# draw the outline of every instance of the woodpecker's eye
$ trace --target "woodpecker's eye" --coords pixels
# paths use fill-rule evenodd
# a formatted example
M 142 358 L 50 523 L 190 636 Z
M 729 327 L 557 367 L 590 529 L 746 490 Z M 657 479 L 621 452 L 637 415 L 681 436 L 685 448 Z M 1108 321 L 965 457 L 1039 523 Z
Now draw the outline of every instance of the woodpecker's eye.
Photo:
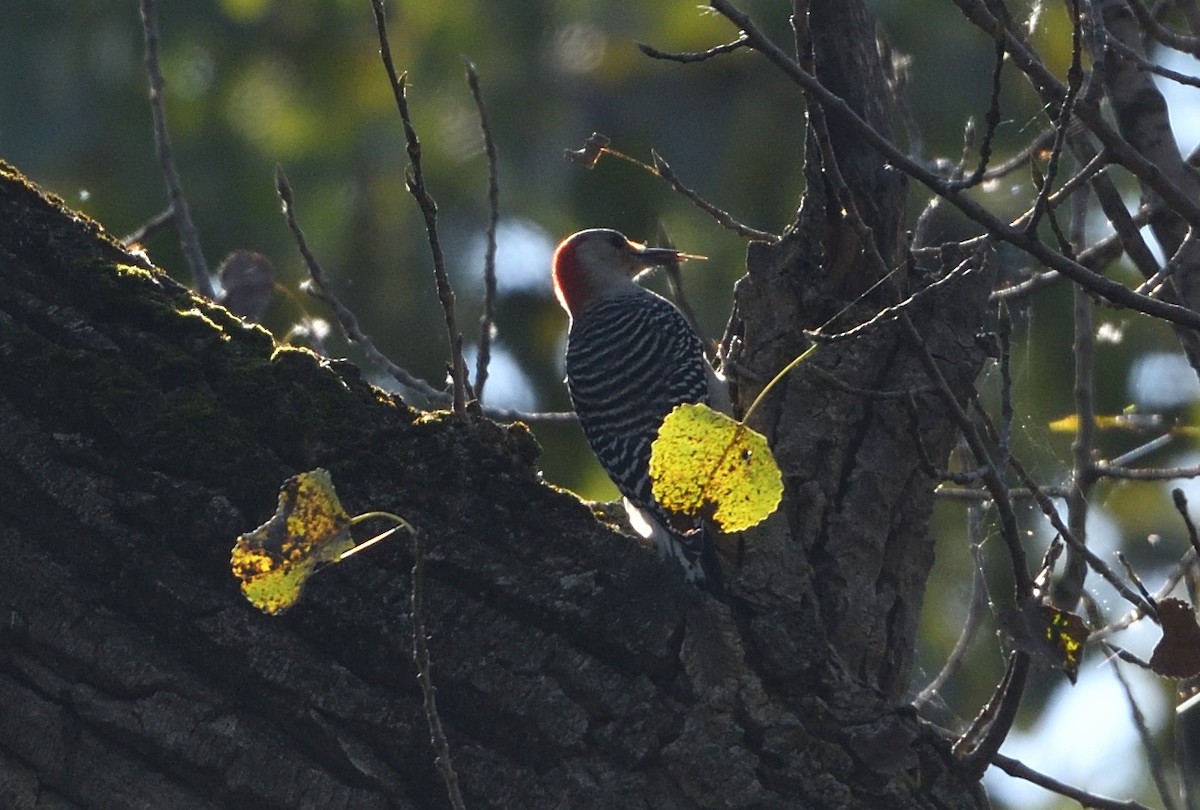
M 617 232 L 611 232 L 608 236 L 608 243 L 619 250 L 626 250 L 628 247 L 628 243 L 627 239 Z

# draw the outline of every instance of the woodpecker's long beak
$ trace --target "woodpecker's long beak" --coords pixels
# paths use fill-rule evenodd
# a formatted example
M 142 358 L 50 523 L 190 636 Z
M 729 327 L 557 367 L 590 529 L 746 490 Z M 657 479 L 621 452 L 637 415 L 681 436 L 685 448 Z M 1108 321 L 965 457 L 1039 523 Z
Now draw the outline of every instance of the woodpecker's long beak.
M 650 267 L 676 263 L 689 259 L 695 259 L 702 260 L 708 258 L 704 256 L 684 253 L 673 249 L 663 248 L 653 248 L 630 240 L 629 245 L 632 255 L 637 263 L 646 267 Z

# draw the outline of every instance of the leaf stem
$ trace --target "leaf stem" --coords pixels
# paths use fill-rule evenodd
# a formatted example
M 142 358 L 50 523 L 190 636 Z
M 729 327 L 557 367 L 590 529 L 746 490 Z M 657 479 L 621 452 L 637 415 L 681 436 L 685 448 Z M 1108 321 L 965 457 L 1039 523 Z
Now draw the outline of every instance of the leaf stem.
M 340 562 L 353 555 L 391 536 L 401 529 L 404 529 L 411 533 L 416 532 L 410 523 L 399 516 L 392 513 L 380 511 L 371 511 L 350 518 L 349 525 L 353 526 L 369 519 L 384 518 L 395 521 L 397 525 L 390 529 L 350 548 L 336 557 L 335 562 Z
M 819 345 L 815 343 L 794 359 L 773 377 L 756 397 L 745 413 L 739 424 L 747 425 L 753 413 L 772 388 L 797 366 L 816 352 Z

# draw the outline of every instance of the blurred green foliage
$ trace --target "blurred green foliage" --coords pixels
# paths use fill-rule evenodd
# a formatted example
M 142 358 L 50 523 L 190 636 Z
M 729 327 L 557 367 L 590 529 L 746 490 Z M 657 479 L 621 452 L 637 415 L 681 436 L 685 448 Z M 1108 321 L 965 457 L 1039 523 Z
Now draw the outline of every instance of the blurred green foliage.
M 745 241 L 716 225 L 654 177 L 625 162 L 605 160 L 591 172 L 562 159 L 594 130 L 611 136 L 614 148 L 645 160 L 655 148 L 688 185 L 750 226 L 778 232 L 792 220 L 802 190 L 803 104 L 797 89 L 755 54 L 744 50 L 693 66 L 654 61 L 637 52 L 636 40 L 668 50 L 701 50 L 737 37 L 728 22 L 688 0 L 639 4 L 606 0 L 460 0 L 388 3 L 391 48 L 399 69 L 408 72 L 412 113 L 424 146 L 426 178 L 440 206 L 442 232 L 468 344 L 475 342 L 482 301 L 480 242 L 486 220 L 486 166 L 477 117 L 464 77 L 463 58 L 476 64 L 498 149 L 503 223 L 538 238 L 502 244 L 497 347 L 514 358 L 527 407 L 566 410 L 561 358 L 566 322 L 549 289 L 547 252 L 560 237 L 584 227 L 614 227 L 637 239 L 652 239 L 661 222 L 680 248 L 711 257 L 685 266 L 689 297 L 709 338 L 720 337 L 743 261 Z M 235 248 L 265 252 L 293 290 L 305 274 L 272 189 L 275 164 L 284 166 L 295 190 L 299 219 L 338 292 L 382 350 L 413 373 L 440 385 L 448 357 L 422 220 L 404 189 L 405 140 L 381 63 L 369 0 L 221 0 L 209 3 L 162 2 L 159 11 L 169 122 L 179 172 L 211 266 Z M 90 0 L 9 3 L 0 36 L 0 155 L 118 233 L 128 232 L 167 206 L 154 149 L 137 4 Z M 909 97 L 925 156 L 958 159 L 965 120 L 986 113 L 994 56 L 992 43 L 943 0 L 877 0 L 870 4 L 897 51 L 913 55 Z M 1049 433 L 1048 422 L 1071 412 L 1069 289 L 1061 287 L 1014 314 L 1017 412 L 1013 448 L 1042 480 L 1060 484 L 1069 466 L 1070 436 Z M 950 503 L 934 516 L 941 560 L 927 598 L 920 678 L 933 676 L 957 634 L 970 580 L 962 506 Z M 1109 483 L 1095 493 L 1131 539 L 1162 533 L 1161 551 L 1133 542 L 1135 564 L 1153 568 L 1182 551 L 1180 528 L 1161 485 Z M 1115 414 L 1127 404 L 1126 371 L 1146 349 L 1178 351 L 1169 329 L 1102 309 L 1098 318 L 1124 330 L 1124 340 L 1099 346 L 1097 408 Z M 537 426 L 547 479 L 600 499 L 616 494 L 591 457 L 576 425 Z M 1010 64 L 1006 69 L 996 153 L 1006 157 L 1047 125 L 1040 104 Z M 995 682 L 1000 662 L 994 643 L 982 642 L 945 696 L 953 711 L 971 715 Z M 1060 77 L 1070 61 L 1070 35 L 1062 7 L 1050 3 L 1033 28 L 1033 40 Z M 1029 175 L 1019 172 L 977 194 L 993 209 L 1015 216 L 1031 199 Z M 786 3 L 744 0 L 742 4 L 786 50 L 792 42 Z M 186 282 L 185 265 L 173 229 L 145 244 L 155 262 Z M 974 229 L 949 212 L 936 221 L 934 241 L 973 235 Z M 282 333 L 301 313 L 284 300 L 268 312 L 268 325 Z M 1105 454 L 1131 448 L 1141 437 L 1107 433 L 1101 440 Z M 990 404 L 998 401 L 998 373 L 989 368 L 980 384 Z M 1030 271 L 1023 258 L 999 252 L 1009 271 Z M 505 385 L 495 372 L 487 390 L 497 398 Z M 1029 527 L 1042 525 L 1036 510 L 1022 508 Z M 913 212 L 925 204 L 923 189 L 913 188 Z M 1151 459 L 1164 466 L 1179 460 L 1171 455 Z

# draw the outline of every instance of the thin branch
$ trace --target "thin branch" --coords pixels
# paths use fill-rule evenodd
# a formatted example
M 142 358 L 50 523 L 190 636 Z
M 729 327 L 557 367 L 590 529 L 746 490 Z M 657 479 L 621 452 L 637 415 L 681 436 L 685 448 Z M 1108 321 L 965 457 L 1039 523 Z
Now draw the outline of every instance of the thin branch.
M 647 56 L 652 58 L 683 63 L 691 63 L 703 61 L 735 51 L 747 45 L 747 36 L 743 33 L 735 40 L 703 51 L 695 52 L 670 52 L 660 50 L 648 44 L 639 42 L 636 44 L 640 51 Z
M 170 206 L 152 217 L 126 236 L 120 240 L 126 247 L 141 243 L 174 224 L 175 220 L 175 211 Z
M 1010 456 L 1009 465 L 1032 496 L 1055 530 L 1069 546 L 1083 555 L 1093 570 L 1111 584 L 1121 596 L 1146 614 L 1157 617 L 1157 610 L 1126 584 L 1112 569 L 1076 538 L 1059 514 L 1046 489 L 1037 484 L 1024 466 L 1016 456 Z M 995 441 L 998 437 L 994 424 L 976 394 L 972 399 L 972 403 L 990 437 Z M 966 423 L 974 432 L 974 425 L 968 419 Z M 959 419 L 960 427 L 964 423 Z
M 435 753 L 435 763 L 444 781 L 451 804 L 457 810 L 466 810 L 452 762 L 448 743 L 437 708 L 435 689 L 432 678 L 432 668 L 423 616 L 424 570 L 424 553 L 421 530 L 413 531 L 413 551 L 414 561 L 411 574 L 412 580 L 411 598 L 414 660 L 417 668 L 418 679 L 423 696 L 423 704 Z
M 1022 699 L 1030 668 L 1030 656 L 1021 650 L 1012 650 L 1004 676 L 982 715 L 991 717 L 982 736 L 974 746 L 963 754 L 963 764 L 966 771 L 980 778 L 994 759 L 1013 724 Z M 959 742 L 965 742 L 969 739 L 965 734 Z
M 1116 478 L 1126 480 L 1137 480 L 1150 481 L 1200 477 L 1200 465 L 1194 465 L 1186 467 L 1160 468 L 1130 468 L 1118 465 L 1112 462 L 1099 461 L 1096 465 L 1097 472 L 1106 477 Z
M 1012 458 L 1012 466 L 1022 480 L 1022 485 L 1030 490 L 1043 513 L 1070 548 L 1083 556 L 1091 568 L 1117 590 L 1119 594 L 1136 607 L 1151 615 L 1157 615 L 1157 611 L 1124 582 L 1113 570 L 1081 541 L 1074 534 L 1062 519 L 1048 495 L 1034 481 L 1017 459 Z
M 744 225 L 733 218 L 730 214 L 705 200 L 694 190 L 682 183 L 665 160 L 657 152 L 651 151 L 653 170 L 671 185 L 673 189 L 691 201 L 694 205 L 707 213 L 722 226 L 750 239 L 772 242 L 779 242 L 779 236 Z
M 995 502 L 1000 520 L 1001 535 L 1008 551 L 1014 582 L 1014 602 L 1020 607 L 1032 598 L 1032 582 L 1009 491 L 974 425 L 969 419 L 909 316 L 904 311 L 899 320 L 917 357 L 939 390 L 947 412 L 957 424 L 963 437 L 975 458 L 984 468 L 984 481 Z M 956 743 L 955 750 L 961 752 L 967 771 L 982 774 L 991 758 L 999 749 L 1012 726 L 1022 698 L 1030 666 L 1029 655 L 1020 650 L 1012 650 L 1004 678 L 971 730 Z M 986 727 L 977 743 L 975 733 L 985 721 Z
M 1084 807 L 1096 810 L 1152 810 L 1147 806 L 1132 800 L 1118 800 L 1088 792 L 1033 770 L 1018 760 L 997 753 L 992 756 L 991 763 L 1011 776 L 1023 779 L 1053 792 L 1078 802 Z
M 1040 153 L 1052 145 L 1056 137 L 1057 130 L 1052 128 L 1041 133 L 1023 148 L 1007 160 L 986 171 L 983 180 L 994 180 L 1008 175 L 1026 165 Z
M 976 460 L 985 469 L 984 482 L 996 505 L 1000 519 L 1001 535 L 1009 552 L 1015 591 L 1015 601 L 1019 606 L 1032 596 L 1032 585 L 1028 565 L 1009 491 L 992 459 L 979 432 L 966 413 L 907 313 L 902 313 L 900 322 L 919 361 L 925 369 L 928 376 L 938 389 L 949 416 L 953 419 Z
M 1180 515 L 1184 523 L 1192 549 L 1198 555 L 1200 555 L 1200 537 L 1197 533 L 1197 529 L 1195 524 L 1190 517 L 1188 510 L 1188 505 L 1186 494 L 1180 488 L 1174 488 L 1172 492 L 1173 504 Z
M 477 110 L 488 163 L 488 193 L 489 213 L 486 234 L 486 244 L 484 268 L 485 289 L 484 310 L 480 320 L 480 330 L 474 390 L 476 400 L 482 405 L 484 388 L 487 382 L 495 320 L 495 302 L 497 290 L 496 273 L 497 230 L 499 215 L 498 152 L 491 131 L 479 84 L 478 75 L 474 65 L 468 60 L 466 66 L 468 84 Z
M 141 0 L 140 8 L 144 39 L 145 62 L 150 84 L 149 94 L 153 121 L 156 150 L 166 185 L 171 206 L 178 224 L 182 251 L 189 266 L 197 294 L 213 300 L 215 291 L 201 247 L 198 233 L 191 218 L 174 160 L 167 124 L 163 96 L 165 81 L 160 68 L 156 0 Z
M 1068 74 L 1068 83 L 1065 96 L 1058 112 L 1058 118 L 1055 124 L 1056 135 L 1047 164 L 1046 175 L 1035 201 L 1032 214 L 1026 226 L 1026 233 L 1033 233 L 1036 229 L 1054 181 L 1058 166 L 1071 124 L 1076 99 L 1083 81 L 1083 74 L 1081 65 L 1082 55 L 1082 23 L 1080 17 L 1079 0 L 1069 0 L 1072 25 L 1072 58 Z
M 1012 324 L 1010 310 L 1002 301 L 998 307 L 999 312 L 997 336 L 1000 350 L 999 354 L 1001 417 L 1001 422 L 996 443 L 997 447 L 997 461 L 999 469 L 1004 470 L 1008 469 L 1011 455 L 1011 445 L 1012 427 L 1015 420 L 1015 411 L 1013 405 L 1013 380 L 1011 370 Z
M 950 500 L 971 502 L 976 501 L 991 501 L 993 496 L 987 489 L 939 486 L 934 492 L 938 497 Z M 1047 497 L 1058 498 L 1065 498 L 1068 493 L 1068 488 L 1060 486 L 1043 486 L 1038 490 Z M 1011 498 L 1015 501 L 1021 501 L 1035 498 L 1034 494 L 1026 490 L 1019 489 L 1010 492 Z
M 949 182 L 949 188 L 964 189 L 974 187 L 984 178 L 991 155 L 991 148 L 993 139 L 1000 122 L 1000 102 L 1002 71 L 1005 60 L 1004 42 L 1002 37 L 998 36 L 995 39 L 995 64 L 993 68 L 989 107 L 985 117 L 985 126 L 984 135 L 980 147 L 978 164 L 970 176 L 959 180 Z
M 1150 773 L 1163 804 L 1165 810 L 1180 810 L 1179 806 L 1168 782 L 1166 771 L 1166 763 L 1153 738 L 1153 734 L 1146 724 L 1145 717 L 1135 699 L 1129 684 L 1116 660 L 1111 660 L 1112 671 L 1123 691 L 1130 712 L 1131 718 L 1142 746 L 1145 751 Z
M 397 75 L 391 55 L 382 0 L 372 0 L 381 58 L 389 79 L 405 133 L 409 166 L 405 184 L 424 217 L 438 296 L 443 310 L 450 350 L 453 410 L 457 414 L 465 414 L 467 381 L 462 349 L 462 334 L 457 325 L 455 311 L 455 297 L 446 269 L 436 223 L 437 206 L 427 190 L 422 167 L 421 144 L 412 122 L 407 100 L 405 75 Z
M 1157 75 L 1185 86 L 1200 87 L 1200 78 L 1186 74 L 1170 69 L 1149 61 L 1135 50 L 1106 31 L 1105 36 L 1105 43 L 1117 56 L 1133 63 L 1137 69 Z
M 1074 363 L 1073 395 L 1078 424 L 1072 446 L 1072 468 L 1070 482 L 1070 494 L 1067 499 L 1068 524 L 1074 536 L 1082 542 L 1087 543 L 1086 529 L 1091 490 L 1096 479 L 1094 462 L 1096 427 L 1096 418 L 1094 398 L 1095 350 L 1094 305 L 1092 297 L 1081 286 L 1073 286 Z M 1056 606 L 1071 611 L 1078 601 L 1087 573 L 1086 561 L 1077 553 L 1068 553 L 1063 573 L 1056 591 Z M 1080 198 L 1074 212 L 1072 234 L 1074 245 L 1083 241 L 1087 209 Z M 1067 250 L 1073 250 L 1069 244 Z

